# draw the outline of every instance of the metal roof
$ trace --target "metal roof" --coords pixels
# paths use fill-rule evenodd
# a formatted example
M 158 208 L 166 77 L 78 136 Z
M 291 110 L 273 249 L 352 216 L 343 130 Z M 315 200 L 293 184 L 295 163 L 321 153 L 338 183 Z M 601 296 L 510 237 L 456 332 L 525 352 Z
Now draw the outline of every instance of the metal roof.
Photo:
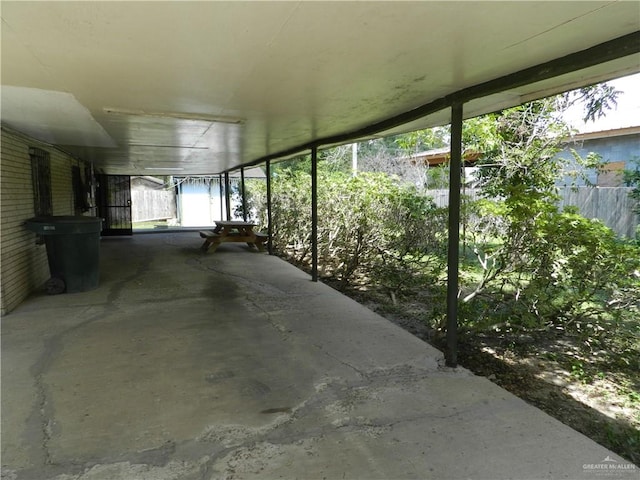
M 52 2 L 2 1 L 2 123 L 93 162 L 98 170 L 114 174 L 182 175 L 214 174 L 282 155 L 290 155 L 312 144 L 333 143 L 449 123 L 448 103 L 463 100 L 466 118 L 554 93 L 640 71 L 640 4 L 634 1 L 474 2 L 310 2 Z

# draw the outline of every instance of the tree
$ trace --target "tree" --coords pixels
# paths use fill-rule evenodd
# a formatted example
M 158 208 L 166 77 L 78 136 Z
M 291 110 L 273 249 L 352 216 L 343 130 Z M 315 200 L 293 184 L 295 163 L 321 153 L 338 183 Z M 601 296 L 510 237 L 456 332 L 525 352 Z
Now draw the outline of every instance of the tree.
M 565 109 L 572 105 L 579 104 L 584 104 L 584 114 L 583 119 L 585 122 L 590 121 L 594 121 L 605 116 L 609 110 L 613 109 L 617 104 L 617 98 L 622 92 L 618 91 L 612 86 L 605 83 L 600 83 L 568 92 L 560 96 L 559 99 L 563 104 L 561 109 Z
M 629 195 L 636 203 L 634 210 L 640 216 L 640 159 L 636 158 L 632 161 L 635 165 L 635 168 L 625 170 L 623 173 L 623 178 L 624 182 L 628 187 L 632 187 L 632 190 Z
M 466 289 L 463 299 L 465 303 L 476 303 L 476 308 L 463 309 L 472 321 L 499 323 L 506 322 L 513 328 L 539 328 L 551 325 L 574 328 L 585 323 L 596 327 L 600 323 L 632 318 L 639 313 L 640 283 L 635 273 L 640 267 L 640 252 L 622 240 L 600 222 L 583 218 L 572 208 L 559 211 L 555 183 L 565 173 L 567 161 L 557 155 L 570 131 L 558 113 L 566 106 L 574 94 L 569 94 L 535 101 L 475 120 L 466 130 L 467 140 L 484 152 L 477 177 L 484 199 L 473 205 L 472 224 L 467 229 L 480 271 L 480 277 L 469 275 L 469 267 L 463 273 Z M 611 94 L 609 89 L 596 88 L 580 93 L 592 99 L 586 103 L 590 109 L 605 108 L 608 102 L 596 97 Z M 585 160 L 576 156 L 576 161 L 592 166 L 598 159 L 589 155 Z M 592 110 L 587 114 L 591 117 L 599 114 Z
M 632 187 L 629 197 L 635 201 L 634 212 L 640 216 L 640 159 L 636 158 L 633 161 L 635 168 L 626 170 L 623 173 L 623 178 L 625 183 L 628 187 Z M 640 246 L 640 224 L 636 229 L 636 243 Z

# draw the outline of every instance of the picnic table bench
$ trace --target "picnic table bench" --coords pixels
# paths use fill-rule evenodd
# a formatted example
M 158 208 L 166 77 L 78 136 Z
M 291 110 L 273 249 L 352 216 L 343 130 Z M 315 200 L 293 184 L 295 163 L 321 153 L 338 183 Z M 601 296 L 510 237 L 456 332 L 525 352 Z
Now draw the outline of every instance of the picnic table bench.
M 217 221 L 214 230 L 210 231 L 199 231 L 200 237 L 205 240 L 200 249 L 206 253 L 210 248 L 213 253 L 217 249 L 220 244 L 226 242 L 238 242 L 247 243 L 248 246 L 255 247 L 260 251 L 265 251 L 264 245 L 268 239 L 268 235 L 260 232 L 254 232 L 252 228 L 257 225 L 249 222 L 237 221 Z

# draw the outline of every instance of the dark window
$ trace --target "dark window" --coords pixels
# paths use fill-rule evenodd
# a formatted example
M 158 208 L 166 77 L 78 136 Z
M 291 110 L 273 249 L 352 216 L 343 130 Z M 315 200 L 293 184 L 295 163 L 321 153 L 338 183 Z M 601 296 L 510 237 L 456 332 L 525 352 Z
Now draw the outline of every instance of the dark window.
M 34 210 L 36 216 L 49 215 L 53 215 L 51 180 L 51 173 L 49 153 L 43 150 L 36 148 L 29 148 L 29 154 L 31 159 L 32 175 L 32 180 L 34 192 Z
M 74 195 L 74 201 L 75 209 L 77 213 L 83 213 L 89 210 L 88 198 L 88 194 L 87 190 L 83 181 L 81 169 L 79 166 L 71 166 L 72 179 L 72 183 Z

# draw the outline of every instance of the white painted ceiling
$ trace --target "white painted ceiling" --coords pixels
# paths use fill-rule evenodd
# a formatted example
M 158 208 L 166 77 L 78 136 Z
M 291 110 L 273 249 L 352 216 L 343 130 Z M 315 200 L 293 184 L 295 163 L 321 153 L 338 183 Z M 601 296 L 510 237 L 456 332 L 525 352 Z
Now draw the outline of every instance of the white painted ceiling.
M 97 169 L 114 174 L 214 174 L 330 136 L 350 132 L 410 110 L 457 91 L 612 40 L 640 29 L 640 3 L 633 1 L 473 2 L 314 2 L 310 1 L 270 2 L 39 2 L 1 1 L 2 33 L 2 123 L 94 162 Z M 605 64 L 470 102 L 464 109 L 468 117 L 548 94 L 640 71 L 640 55 L 634 54 Z M 393 130 L 397 132 L 448 122 L 449 113 L 445 111 Z

